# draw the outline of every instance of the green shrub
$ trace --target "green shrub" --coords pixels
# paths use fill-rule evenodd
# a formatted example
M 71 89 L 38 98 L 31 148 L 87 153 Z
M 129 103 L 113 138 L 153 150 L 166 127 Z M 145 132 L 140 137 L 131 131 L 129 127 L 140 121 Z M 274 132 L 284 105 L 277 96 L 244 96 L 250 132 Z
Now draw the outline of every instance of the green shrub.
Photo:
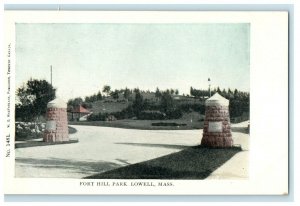
M 139 113 L 138 118 L 138 119 L 143 120 L 162 120 L 166 118 L 166 114 L 162 112 L 158 111 L 143 111 Z
M 156 122 L 158 123 L 153 123 L 150 125 L 155 126 L 185 126 L 188 124 L 181 124 L 170 122 L 171 123 L 167 122 Z
M 201 113 L 199 114 L 204 114 L 205 112 L 205 106 L 204 104 L 194 103 L 187 103 L 179 105 L 178 109 L 182 111 L 183 112 L 188 113 L 192 111 L 195 111 Z
M 183 112 L 179 109 L 176 109 L 166 112 L 166 115 L 167 119 L 178 119 L 182 117 L 183 116 Z

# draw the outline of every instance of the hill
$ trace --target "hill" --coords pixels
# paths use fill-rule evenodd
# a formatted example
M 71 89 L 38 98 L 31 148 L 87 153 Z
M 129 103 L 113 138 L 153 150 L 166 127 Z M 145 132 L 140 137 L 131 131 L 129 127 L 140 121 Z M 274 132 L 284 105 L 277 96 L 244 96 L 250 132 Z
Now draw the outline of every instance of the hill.
M 94 113 L 110 113 L 119 112 L 126 108 L 127 108 L 130 103 L 131 102 L 123 101 L 105 100 L 99 100 L 91 103 L 92 107 L 89 110 Z
M 128 101 L 123 98 L 124 97 L 120 95 L 118 99 L 116 100 L 111 97 L 107 97 L 102 100 L 98 100 L 90 103 L 91 108 L 88 109 L 95 114 L 100 113 L 110 113 L 119 112 L 125 109 L 131 104 L 132 104 L 132 101 Z M 176 105 L 191 104 L 203 104 L 203 101 L 190 97 L 179 95 L 173 95 L 174 102 Z M 142 92 L 142 97 L 143 95 L 144 100 L 146 100 L 151 104 L 158 104 L 158 102 L 153 92 Z M 135 98 L 132 95 L 131 99 Z

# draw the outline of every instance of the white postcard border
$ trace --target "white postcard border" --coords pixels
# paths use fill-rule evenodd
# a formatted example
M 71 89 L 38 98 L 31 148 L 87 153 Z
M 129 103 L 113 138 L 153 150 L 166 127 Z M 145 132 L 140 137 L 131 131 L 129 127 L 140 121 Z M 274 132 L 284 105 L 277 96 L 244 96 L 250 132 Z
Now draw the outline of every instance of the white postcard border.
M 4 156 L 9 147 L 11 151 L 10 157 L 4 158 L 5 170 L 5 194 L 146 194 L 157 195 L 204 194 L 288 194 L 288 188 L 288 18 L 287 12 L 180 12 L 176 11 L 168 12 L 145 12 L 141 11 L 129 12 L 108 12 L 90 11 L 86 12 L 72 11 L 5 11 L 5 52 L 3 81 L 5 82 L 6 106 L 10 102 L 10 111 L 11 127 L 6 130 L 6 135 L 10 134 L 10 146 L 6 146 L 4 142 Z M 176 186 L 170 187 L 112 187 L 80 186 L 80 182 L 99 182 L 103 180 L 86 180 L 55 178 L 14 178 L 14 124 L 13 120 L 14 114 L 14 71 L 15 60 L 14 51 L 15 36 L 14 27 L 16 22 L 21 23 L 250 23 L 251 27 L 250 42 L 250 89 L 251 131 L 250 140 L 250 176 L 248 180 L 170 180 Z M 8 61 L 11 60 L 11 71 L 7 75 Z M 10 94 L 7 94 L 9 77 L 10 75 Z M 9 43 L 11 56 L 7 56 Z M 129 183 L 140 180 L 123 180 Z M 150 182 L 157 182 L 161 180 L 144 180 Z M 166 179 L 161 182 L 171 182 Z M 6 98 L 10 95 L 10 101 Z M 112 181 L 122 181 L 120 180 L 108 180 Z

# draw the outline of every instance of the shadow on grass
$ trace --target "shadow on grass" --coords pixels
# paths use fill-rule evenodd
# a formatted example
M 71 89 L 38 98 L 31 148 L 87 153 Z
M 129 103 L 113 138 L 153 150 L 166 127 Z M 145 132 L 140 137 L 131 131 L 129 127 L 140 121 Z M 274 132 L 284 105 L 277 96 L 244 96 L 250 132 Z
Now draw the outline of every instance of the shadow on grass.
M 52 169 L 64 169 L 68 171 L 70 173 L 79 173 L 84 174 L 96 172 L 102 172 L 120 167 L 122 165 L 114 163 L 103 161 L 79 161 L 71 160 L 56 158 L 47 159 L 27 158 L 16 158 L 16 163 L 20 163 L 23 165 L 32 167 L 42 169 L 42 168 L 51 170 Z
M 147 161 L 127 166 L 95 175 L 89 176 L 84 179 L 204 179 L 209 176 L 212 172 L 218 168 L 231 158 L 242 149 L 238 148 L 218 148 L 212 149 L 199 146 L 191 147 L 182 151 Z

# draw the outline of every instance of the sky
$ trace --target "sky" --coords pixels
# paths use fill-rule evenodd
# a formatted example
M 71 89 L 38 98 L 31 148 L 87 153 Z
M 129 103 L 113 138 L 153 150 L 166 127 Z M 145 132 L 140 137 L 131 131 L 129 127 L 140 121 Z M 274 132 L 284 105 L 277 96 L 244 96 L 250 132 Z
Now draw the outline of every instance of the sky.
M 50 82 L 50 65 L 52 65 L 53 75 L 53 85 L 57 90 L 57 96 L 66 101 L 71 98 L 89 96 L 101 90 L 104 85 L 110 85 L 113 90 L 127 87 L 132 89 L 137 87 L 143 90 L 155 91 L 156 86 L 163 90 L 169 88 L 178 89 L 180 94 L 188 94 L 191 86 L 198 89 L 208 89 L 208 78 L 210 78 L 212 87 L 229 88 L 244 91 L 250 91 L 250 24 L 73 24 L 25 24 L 16 24 L 16 88 L 20 87 L 31 78 L 38 79 L 44 79 Z

